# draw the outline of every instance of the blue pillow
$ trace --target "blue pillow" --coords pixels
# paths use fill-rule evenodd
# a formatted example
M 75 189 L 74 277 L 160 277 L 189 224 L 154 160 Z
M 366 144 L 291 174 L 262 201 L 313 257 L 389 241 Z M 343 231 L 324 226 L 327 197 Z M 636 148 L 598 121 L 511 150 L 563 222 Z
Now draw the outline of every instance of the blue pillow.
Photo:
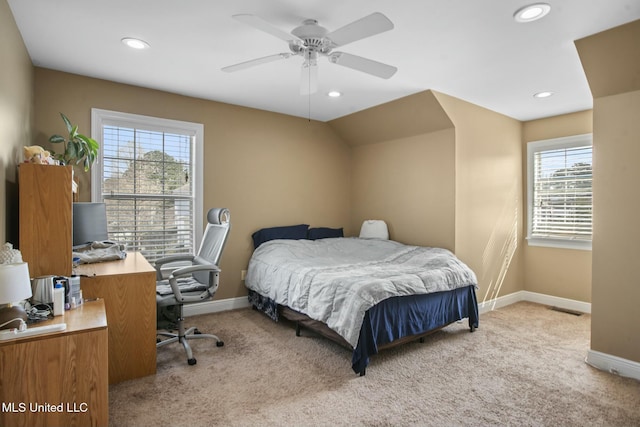
M 309 226 L 308 224 L 299 224 L 301 225 L 274 227 L 261 229 L 252 234 L 252 238 L 254 243 L 254 249 L 258 248 L 263 243 L 271 240 L 280 239 L 293 239 L 291 240 L 307 239 L 307 235 Z
M 336 228 L 320 227 L 315 228 L 310 228 L 308 231 L 308 239 L 313 240 L 321 239 L 326 238 L 331 238 L 344 237 L 343 228 Z

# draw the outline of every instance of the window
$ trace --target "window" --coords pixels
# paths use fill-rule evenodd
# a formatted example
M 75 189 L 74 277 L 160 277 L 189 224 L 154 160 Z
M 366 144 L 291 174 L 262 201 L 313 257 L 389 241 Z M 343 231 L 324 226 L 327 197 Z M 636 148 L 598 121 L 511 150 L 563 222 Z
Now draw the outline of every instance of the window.
M 591 249 L 592 229 L 592 134 L 528 143 L 528 244 L 533 245 L 583 249 Z
M 92 171 L 92 201 L 106 202 L 109 239 L 126 244 L 128 250 L 140 251 L 151 263 L 164 256 L 188 253 L 194 253 L 202 234 L 202 181 L 203 125 L 199 124 L 96 109 L 92 109 L 92 137 L 100 143 L 99 158 Z

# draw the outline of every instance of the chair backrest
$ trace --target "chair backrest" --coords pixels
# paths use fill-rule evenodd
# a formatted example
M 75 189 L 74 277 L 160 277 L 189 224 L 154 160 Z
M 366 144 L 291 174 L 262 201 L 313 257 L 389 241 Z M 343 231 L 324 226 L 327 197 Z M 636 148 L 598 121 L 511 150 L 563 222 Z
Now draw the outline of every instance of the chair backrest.
M 230 214 L 228 209 L 224 208 L 213 208 L 208 211 L 207 218 L 208 223 L 205 229 L 201 243 L 197 255 L 202 261 L 219 266 L 220 259 L 227 239 L 230 228 Z M 200 283 L 207 284 L 209 279 L 207 271 L 200 273 L 195 273 L 194 276 Z

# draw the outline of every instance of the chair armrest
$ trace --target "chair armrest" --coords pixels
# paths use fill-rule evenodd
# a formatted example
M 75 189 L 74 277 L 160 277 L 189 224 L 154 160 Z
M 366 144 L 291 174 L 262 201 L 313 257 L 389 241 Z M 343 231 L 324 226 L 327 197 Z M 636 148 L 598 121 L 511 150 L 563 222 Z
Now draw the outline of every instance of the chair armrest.
M 193 272 L 204 271 L 210 271 L 221 272 L 220 268 L 213 264 L 200 264 L 196 265 L 188 266 L 184 267 L 180 267 L 172 272 L 171 276 L 175 277 L 179 276 L 188 275 L 192 274 Z
M 204 300 L 214 295 L 218 285 L 218 274 L 215 274 L 211 280 L 212 280 L 207 289 L 198 295 L 194 296 L 183 296 L 176 279 L 182 276 L 191 276 L 194 272 L 207 271 L 217 273 L 221 271 L 219 267 L 213 264 L 198 264 L 179 268 L 173 271 L 169 278 L 169 283 L 174 294 L 175 299 L 180 302 L 185 303 L 195 302 Z
M 175 255 L 161 258 L 155 261 L 156 276 L 156 280 L 162 280 L 166 278 L 162 273 L 162 267 L 163 265 L 175 262 L 184 261 L 192 262 L 196 257 L 191 254 L 183 254 L 179 255 Z

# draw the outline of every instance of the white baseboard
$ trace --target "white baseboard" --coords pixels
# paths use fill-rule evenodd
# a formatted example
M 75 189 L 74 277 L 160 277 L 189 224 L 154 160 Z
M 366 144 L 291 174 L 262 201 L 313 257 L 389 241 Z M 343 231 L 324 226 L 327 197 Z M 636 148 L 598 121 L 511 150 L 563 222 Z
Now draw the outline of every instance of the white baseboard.
M 525 300 L 524 295 L 524 291 L 520 291 L 514 293 L 503 296 L 490 300 L 478 302 L 479 313 L 483 314 L 493 310 L 497 309 Z
M 250 307 L 247 296 L 241 297 L 210 301 L 203 302 L 195 304 L 184 305 L 184 316 L 190 316 L 213 313 L 225 311 L 242 308 Z
M 591 313 L 591 303 L 574 300 L 527 291 L 519 291 L 517 292 L 500 297 L 487 301 L 479 302 L 478 305 L 480 314 L 512 304 L 521 301 L 527 301 L 585 313 Z
M 524 300 L 527 301 L 556 307 L 580 312 L 590 314 L 591 312 L 591 303 L 584 302 L 565 298 L 552 296 L 528 291 L 522 291 L 524 294 Z
M 640 380 L 640 363 L 639 363 L 611 355 L 593 350 L 589 350 L 585 362 L 597 369 L 612 373 L 613 374 Z

